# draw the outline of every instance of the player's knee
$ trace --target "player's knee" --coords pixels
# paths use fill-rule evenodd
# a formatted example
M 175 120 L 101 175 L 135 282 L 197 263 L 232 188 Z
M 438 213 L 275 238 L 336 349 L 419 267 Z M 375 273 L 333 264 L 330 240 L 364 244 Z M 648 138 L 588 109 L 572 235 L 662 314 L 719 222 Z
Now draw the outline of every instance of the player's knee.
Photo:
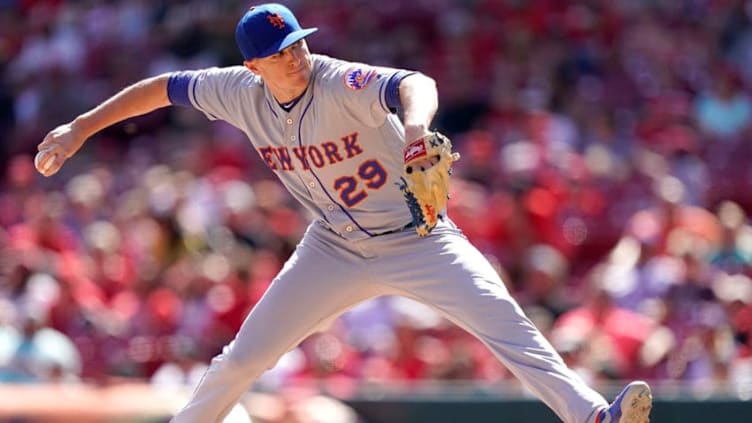
M 224 348 L 223 352 L 215 360 L 220 357 L 229 372 L 239 372 L 257 375 L 273 366 L 280 354 L 278 354 L 268 348 L 256 345 L 245 345 L 241 349 L 233 342 Z

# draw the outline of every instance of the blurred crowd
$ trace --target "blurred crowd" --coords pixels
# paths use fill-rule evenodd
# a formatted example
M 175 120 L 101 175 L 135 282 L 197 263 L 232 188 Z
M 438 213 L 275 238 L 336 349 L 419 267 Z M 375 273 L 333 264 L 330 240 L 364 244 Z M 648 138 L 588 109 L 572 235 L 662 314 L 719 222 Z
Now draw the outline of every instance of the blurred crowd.
M 321 28 L 308 42 L 312 51 L 352 60 L 420 70 L 437 79 L 441 95 L 436 127 L 451 136 L 463 157 L 455 169 L 449 213 L 479 249 L 491 259 L 515 297 L 572 367 L 591 383 L 636 377 L 706 388 L 722 387 L 750 399 L 752 393 L 752 165 L 752 0 L 605 1 L 448 0 L 308 1 L 287 1 L 304 25 Z M 247 4 L 239 1 L 4 0 L 0 2 L 0 165 L 0 381 L 108 381 L 119 378 L 139 378 L 161 384 L 195 383 L 209 360 L 227 343 L 292 251 L 309 218 L 274 179 L 240 132 L 222 123 L 210 123 L 195 110 L 169 108 L 119 124 L 96 135 L 55 177 L 43 178 L 33 168 L 33 155 L 44 134 L 140 78 L 174 70 L 238 64 L 242 60 L 233 42 L 234 26 Z M 291 351 L 259 383 L 272 389 L 302 383 L 347 393 L 361 385 L 468 379 L 491 384 L 515 379 L 480 343 L 419 303 L 386 296 L 362 304 Z

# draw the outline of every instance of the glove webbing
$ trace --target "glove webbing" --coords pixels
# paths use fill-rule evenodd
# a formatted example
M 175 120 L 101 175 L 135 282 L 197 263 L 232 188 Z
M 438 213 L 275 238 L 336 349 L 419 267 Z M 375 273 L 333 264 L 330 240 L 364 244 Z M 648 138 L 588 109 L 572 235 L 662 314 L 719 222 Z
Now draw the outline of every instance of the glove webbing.
M 416 231 L 422 236 L 426 236 L 429 232 L 426 228 L 427 224 L 424 218 L 423 212 L 415 196 L 407 187 L 407 181 L 402 176 L 397 184 L 404 197 L 409 210 L 416 226 Z

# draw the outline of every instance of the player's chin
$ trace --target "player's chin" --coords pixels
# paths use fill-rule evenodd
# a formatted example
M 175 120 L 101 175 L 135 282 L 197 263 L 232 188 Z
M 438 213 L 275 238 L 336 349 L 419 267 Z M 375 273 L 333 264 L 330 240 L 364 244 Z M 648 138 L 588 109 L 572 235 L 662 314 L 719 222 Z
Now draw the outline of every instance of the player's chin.
M 303 70 L 288 75 L 290 84 L 296 86 L 303 87 L 303 88 L 307 86 L 310 80 L 311 75 L 310 71 Z
M 297 69 L 293 71 L 288 74 L 290 77 L 297 78 L 306 78 L 310 77 L 311 72 L 309 68 L 304 66 L 302 66 Z

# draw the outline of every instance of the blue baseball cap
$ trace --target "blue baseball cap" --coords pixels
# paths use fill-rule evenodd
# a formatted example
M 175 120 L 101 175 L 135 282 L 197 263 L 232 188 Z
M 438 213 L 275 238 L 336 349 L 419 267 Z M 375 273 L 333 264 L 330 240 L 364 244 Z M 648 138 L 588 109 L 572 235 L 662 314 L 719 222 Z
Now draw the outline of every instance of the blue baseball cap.
M 267 57 L 280 51 L 318 30 L 318 28 L 303 29 L 292 12 L 284 6 L 275 2 L 251 7 L 238 22 L 235 34 L 237 44 L 246 60 Z

